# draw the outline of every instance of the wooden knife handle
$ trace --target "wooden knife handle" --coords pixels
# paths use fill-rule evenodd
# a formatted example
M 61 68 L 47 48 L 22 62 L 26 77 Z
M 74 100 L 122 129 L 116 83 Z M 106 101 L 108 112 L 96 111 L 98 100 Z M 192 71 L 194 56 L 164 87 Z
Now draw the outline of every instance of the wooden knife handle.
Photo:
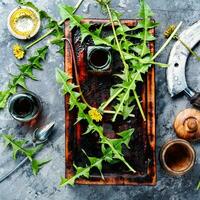
M 196 93 L 193 97 L 190 98 L 190 103 L 195 107 L 199 109 L 200 109 L 200 93 Z

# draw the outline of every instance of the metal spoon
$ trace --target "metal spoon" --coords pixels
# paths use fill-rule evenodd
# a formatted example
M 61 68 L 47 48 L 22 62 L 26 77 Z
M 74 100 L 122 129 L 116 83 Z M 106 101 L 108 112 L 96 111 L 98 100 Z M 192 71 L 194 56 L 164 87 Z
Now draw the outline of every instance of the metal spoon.
M 52 133 L 51 131 L 53 128 L 55 124 L 55 122 L 52 122 L 40 128 L 38 128 L 34 131 L 32 139 L 32 142 L 31 142 L 33 146 L 34 146 L 44 143 L 48 140 L 49 135 Z M 24 158 L 17 166 L 6 174 L 1 177 L 0 179 L 0 183 L 2 182 L 8 177 L 12 174 L 18 169 L 25 163 L 29 160 L 28 158 Z M 29 143 L 28 145 L 30 145 Z

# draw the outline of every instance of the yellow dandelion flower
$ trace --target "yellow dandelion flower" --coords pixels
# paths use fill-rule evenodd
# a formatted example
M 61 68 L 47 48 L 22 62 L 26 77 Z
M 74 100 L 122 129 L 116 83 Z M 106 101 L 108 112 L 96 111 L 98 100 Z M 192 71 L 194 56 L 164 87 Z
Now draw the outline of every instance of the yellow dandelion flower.
M 100 112 L 95 108 L 92 108 L 91 111 L 90 109 L 88 113 L 92 120 L 95 120 L 97 122 L 102 121 L 102 116 Z
M 164 36 L 167 38 L 169 38 L 176 28 L 176 26 L 174 25 L 170 25 L 166 30 L 164 33 Z
M 23 59 L 25 55 L 25 51 L 23 47 L 18 44 L 15 44 L 13 47 L 13 53 L 16 58 L 20 60 L 21 59 Z

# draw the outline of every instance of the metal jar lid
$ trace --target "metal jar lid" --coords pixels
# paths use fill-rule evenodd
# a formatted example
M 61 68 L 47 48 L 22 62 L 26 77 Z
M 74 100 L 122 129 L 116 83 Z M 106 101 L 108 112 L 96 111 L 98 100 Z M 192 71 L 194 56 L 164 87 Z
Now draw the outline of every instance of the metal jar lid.
M 30 7 L 24 6 L 20 6 L 11 11 L 11 12 L 8 17 L 7 24 L 9 30 L 12 35 L 17 38 L 23 40 L 29 39 L 35 36 L 38 32 L 40 28 L 41 24 L 40 18 L 39 14 L 35 10 Z

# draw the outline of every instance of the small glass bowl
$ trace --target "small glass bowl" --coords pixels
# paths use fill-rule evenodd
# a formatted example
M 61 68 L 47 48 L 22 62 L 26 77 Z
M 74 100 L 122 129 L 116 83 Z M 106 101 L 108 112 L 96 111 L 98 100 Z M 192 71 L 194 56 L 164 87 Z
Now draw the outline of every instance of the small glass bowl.
M 35 36 L 38 32 L 40 28 L 41 24 L 41 22 L 39 14 L 33 9 L 29 7 L 25 6 L 20 6 L 11 11 L 11 12 L 8 17 L 7 24 L 9 30 L 12 35 L 17 38 L 23 40 L 29 39 Z

